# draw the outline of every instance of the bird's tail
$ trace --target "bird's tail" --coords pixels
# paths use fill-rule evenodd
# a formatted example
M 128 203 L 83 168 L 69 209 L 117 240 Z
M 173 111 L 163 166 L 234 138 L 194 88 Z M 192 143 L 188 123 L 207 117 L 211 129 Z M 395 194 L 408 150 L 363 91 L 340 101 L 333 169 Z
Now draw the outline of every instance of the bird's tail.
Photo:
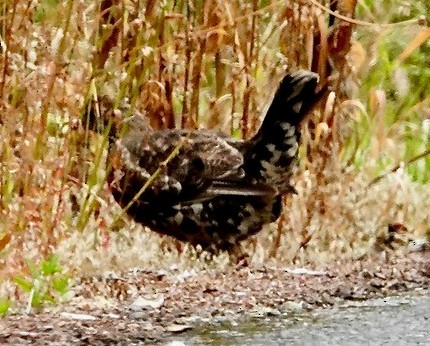
M 244 153 L 245 159 L 244 167 L 247 176 L 258 182 L 269 184 L 281 192 L 291 191 L 290 179 L 293 174 L 297 159 L 297 155 L 300 138 L 299 124 L 318 102 L 325 93 L 325 87 L 320 87 L 318 83 L 318 74 L 308 71 L 301 70 L 284 77 L 280 84 L 259 130 L 254 137 L 250 139 Z

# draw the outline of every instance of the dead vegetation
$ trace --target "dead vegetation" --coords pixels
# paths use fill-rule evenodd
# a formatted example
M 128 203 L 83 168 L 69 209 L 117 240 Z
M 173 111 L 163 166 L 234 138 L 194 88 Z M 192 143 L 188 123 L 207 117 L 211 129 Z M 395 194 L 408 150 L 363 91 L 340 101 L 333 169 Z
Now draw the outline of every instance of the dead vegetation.
M 155 128 L 215 128 L 245 139 L 257 129 L 266 103 L 285 71 L 303 68 L 318 72 L 323 80 L 330 80 L 332 91 L 322 109 L 317 110 L 304 129 L 300 171 L 296 179 L 298 194 L 290 198 L 282 219 L 245 244 L 244 248 L 254 262 L 275 261 L 302 263 L 328 261 L 343 258 L 360 258 L 372 252 L 391 224 L 402 224 L 407 230 L 403 244 L 428 232 L 429 164 L 426 156 L 412 168 L 404 165 L 372 184 L 372 179 L 399 163 L 420 154 L 417 140 L 427 144 L 429 133 L 429 94 L 421 85 L 429 73 L 419 56 L 426 55 L 429 33 L 418 6 L 405 5 L 409 12 L 386 17 L 372 6 L 350 1 L 339 1 L 329 9 L 313 1 L 145 1 L 105 0 L 89 2 L 79 1 L 20 0 L 3 3 L 0 12 L 0 137 L 0 277 L 3 296 L 20 301 L 22 296 L 14 278 L 30 278 L 47 273 L 43 269 L 35 272 L 32 263 L 43 263 L 54 253 L 67 273 L 77 276 L 132 267 L 161 268 L 177 264 L 197 267 L 222 267 L 228 263 L 227 253 L 209 263 L 193 249 L 152 233 L 126 219 L 116 220 L 119 211 L 104 183 L 106 168 L 105 158 L 106 138 L 95 136 L 83 128 L 81 118 L 85 101 L 95 93 L 111 95 L 118 100 L 127 98 L 131 104 L 144 111 Z M 399 59 L 390 57 L 386 70 L 397 78 L 389 91 L 368 75 L 374 73 L 373 67 L 383 53 L 376 42 L 369 42 L 368 34 L 384 42 L 388 31 L 394 34 L 399 26 L 403 27 Z M 397 26 L 366 25 L 366 21 L 391 20 L 398 21 L 413 18 Z M 353 19 L 358 11 L 365 19 L 361 22 Z M 392 111 L 394 102 L 402 103 L 402 107 Z M 416 82 L 417 91 L 404 84 Z M 412 66 L 403 64 L 409 59 L 413 60 Z M 418 79 L 420 67 L 424 79 Z

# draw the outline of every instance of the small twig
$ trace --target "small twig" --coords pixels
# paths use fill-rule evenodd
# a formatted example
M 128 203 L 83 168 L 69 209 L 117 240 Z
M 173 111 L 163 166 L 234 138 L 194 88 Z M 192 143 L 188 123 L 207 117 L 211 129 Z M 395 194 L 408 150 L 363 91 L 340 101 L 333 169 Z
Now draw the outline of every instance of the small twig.
M 410 159 L 405 162 L 402 162 L 396 165 L 388 171 L 378 176 L 371 181 L 368 185 L 368 187 L 372 186 L 373 185 L 381 180 L 389 174 L 394 172 L 403 166 L 406 166 L 415 162 L 425 157 L 426 156 L 430 155 L 430 149 L 426 150 L 420 154 Z
M 394 23 L 376 23 L 368 22 L 348 17 L 341 14 L 336 11 L 333 11 L 329 8 L 316 0 L 309 0 L 312 4 L 326 12 L 335 17 L 351 24 L 376 28 L 383 28 L 396 26 L 401 25 L 414 24 L 419 22 L 420 18 L 415 18 L 407 20 Z
M 313 236 L 314 233 L 315 235 L 315 232 L 311 233 L 312 234 L 307 233 L 304 235 L 299 246 L 296 251 L 291 261 L 292 261 L 293 264 L 297 259 L 299 255 L 301 249 L 303 249 L 305 250 L 308 244 L 311 240 Z

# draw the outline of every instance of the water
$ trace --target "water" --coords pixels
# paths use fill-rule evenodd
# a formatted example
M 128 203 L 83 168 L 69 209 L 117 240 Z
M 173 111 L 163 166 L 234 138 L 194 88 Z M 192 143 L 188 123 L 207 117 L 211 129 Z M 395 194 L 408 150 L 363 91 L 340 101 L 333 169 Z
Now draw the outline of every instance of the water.
M 374 300 L 351 304 L 347 307 L 320 310 L 311 312 L 291 313 L 281 316 L 265 318 L 253 318 L 241 323 L 225 322 L 198 328 L 186 334 L 171 339 L 186 345 L 262 345 L 266 346 L 279 345 L 419 345 L 430 345 L 430 296 L 428 293 L 419 295 L 394 297 Z

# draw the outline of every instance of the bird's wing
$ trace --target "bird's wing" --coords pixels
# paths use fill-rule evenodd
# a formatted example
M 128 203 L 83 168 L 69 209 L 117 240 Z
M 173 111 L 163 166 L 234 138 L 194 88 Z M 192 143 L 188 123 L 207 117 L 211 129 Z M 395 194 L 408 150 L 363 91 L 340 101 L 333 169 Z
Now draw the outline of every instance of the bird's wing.
M 189 137 L 190 147 L 202 161 L 205 167 L 205 178 L 211 180 L 235 180 L 243 178 L 244 174 L 242 168 L 244 161 L 242 153 L 228 142 L 228 140 L 223 136 L 221 134 L 209 131 L 200 131 L 193 131 Z
M 262 183 L 256 184 L 245 176 L 243 168 L 244 158 L 240 149 L 244 142 L 239 140 L 234 140 L 221 134 L 209 131 L 197 131 L 191 133 L 188 137 L 190 148 L 201 160 L 204 166 L 204 171 L 201 177 L 204 183 L 200 189 L 192 196 L 186 195 L 181 203 L 193 203 L 222 196 L 231 198 L 238 197 L 272 197 L 278 193 L 274 188 Z
M 242 177 L 243 173 L 241 167 L 243 164 L 243 155 L 235 148 L 228 144 L 226 140 L 211 132 L 205 131 L 165 130 L 154 132 L 148 139 L 140 141 L 139 156 L 139 165 L 150 172 L 153 171 L 167 160 L 166 165 L 166 174 L 176 178 L 180 181 L 187 179 L 193 180 L 190 171 L 199 170 L 205 179 L 211 180 Z
M 242 182 L 244 178 L 242 153 L 227 142 L 225 138 L 215 133 L 208 131 L 197 131 L 175 130 L 154 131 L 145 133 L 140 129 L 134 132 L 133 124 L 129 124 L 130 130 L 123 138 L 117 141 L 117 149 L 120 153 L 122 164 L 119 168 L 128 174 L 132 179 L 134 187 L 125 184 L 122 190 L 134 188 L 137 192 L 150 179 L 151 183 L 141 200 L 164 200 L 168 203 L 175 203 L 203 198 L 208 199 L 213 198 L 217 195 L 238 194 L 242 195 L 246 189 Z M 262 192 L 252 192 L 257 195 Z

